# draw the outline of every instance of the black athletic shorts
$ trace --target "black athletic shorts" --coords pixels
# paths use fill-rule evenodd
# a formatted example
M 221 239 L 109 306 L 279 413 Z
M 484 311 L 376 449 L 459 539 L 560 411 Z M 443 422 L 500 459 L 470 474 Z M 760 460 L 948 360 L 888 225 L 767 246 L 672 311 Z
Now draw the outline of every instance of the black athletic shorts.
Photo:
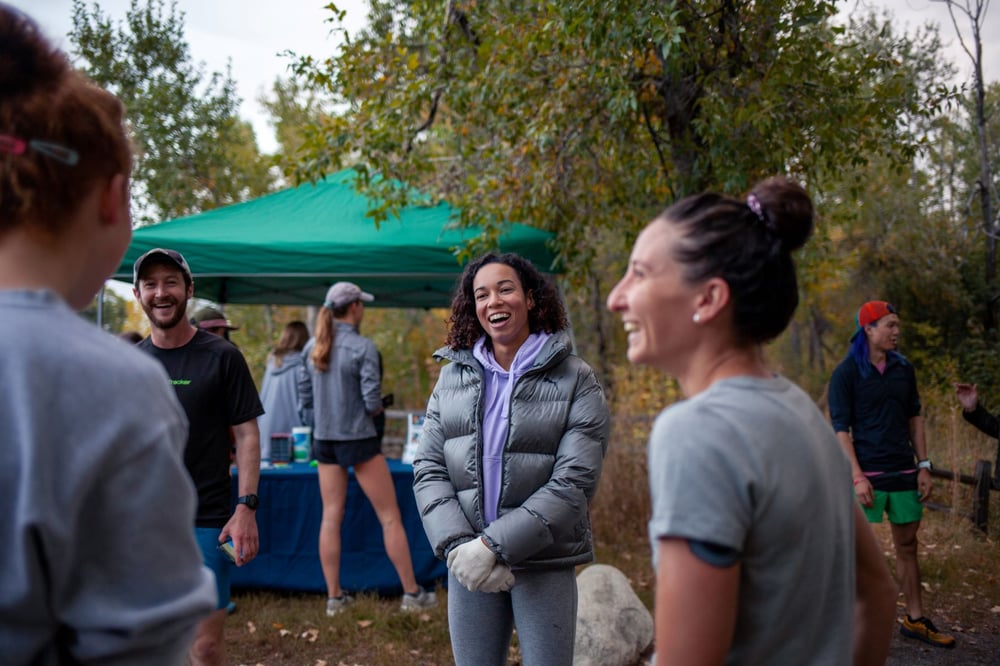
M 346 468 L 365 462 L 381 453 L 381 441 L 379 437 L 374 437 L 356 440 L 328 440 L 318 439 L 314 441 L 313 450 L 313 458 L 320 463 L 329 464 L 336 464 Z

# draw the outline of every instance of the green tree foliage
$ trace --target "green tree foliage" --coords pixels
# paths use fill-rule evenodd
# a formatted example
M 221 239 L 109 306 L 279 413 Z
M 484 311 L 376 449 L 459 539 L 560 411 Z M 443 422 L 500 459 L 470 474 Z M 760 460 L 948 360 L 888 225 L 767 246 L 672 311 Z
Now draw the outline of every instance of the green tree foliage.
M 995 245 L 998 222 L 995 213 L 992 224 L 988 224 L 983 208 L 983 190 L 992 192 L 992 201 L 1000 200 L 1000 113 L 1000 84 L 994 83 L 986 88 L 982 101 L 984 126 L 978 128 L 977 93 L 972 90 L 959 108 L 941 118 L 936 128 L 936 138 L 924 169 L 932 175 L 936 185 L 931 192 L 931 204 L 949 218 L 953 244 L 962 244 L 952 259 L 959 277 L 958 283 L 967 300 L 967 307 L 949 324 L 961 328 L 962 336 L 951 340 L 944 350 L 958 359 L 962 377 L 997 390 L 996 377 L 1000 375 L 1000 349 L 997 345 L 996 330 L 990 325 L 995 322 L 998 297 L 995 278 L 989 268 Z M 982 186 L 983 159 L 989 163 L 992 182 L 986 187 Z
M 102 299 L 102 309 L 101 324 L 103 329 L 116 334 L 126 329 L 129 314 L 128 307 L 129 300 L 120 296 L 109 288 L 99 293 L 88 307 L 80 312 L 81 316 L 89 321 L 96 323 L 99 299 Z
M 327 61 L 301 56 L 296 69 L 348 110 L 326 121 L 298 175 L 316 178 L 348 161 L 360 160 L 368 169 L 420 186 L 462 208 L 465 221 L 494 223 L 513 219 L 559 232 L 559 249 L 566 267 L 574 274 L 593 264 L 593 227 L 634 231 L 668 200 L 702 189 L 745 190 L 756 178 L 776 172 L 833 173 L 860 164 L 876 150 L 907 163 L 918 147 L 908 130 L 910 120 L 933 109 L 945 91 L 937 86 L 916 86 L 912 71 L 899 65 L 913 42 L 886 39 L 874 45 L 833 22 L 833 2 L 654 2 L 635 0 L 608 2 L 487 3 L 374 0 L 369 26 Z
M 568 276 L 578 347 L 599 365 L 621 359 L 622 338 L 603 310 L 603 299 L 620 274 L 636 231 L 671 200 L 705 188 L 740 194 L 761 177 L 780 172 L 798 175 L 815 191 L 823 180 L 838 181 L 850 201 L 856 201 L 874 155 L 880 170 L 907 170 L 922 146 L 921 124 L 950 99 L 945 70 L 935 61 L 940 43 L 934 30 L 911 36 L 895 34 L 887 17 L 869 16 L 844 24 L 835 21 L 835 2 L 762 1 L 654 2 L 650 0 L 515 2 L 372 0 L 369 26 L 328 59 L 299 56 L 295 71 L 345 111 L 320 120 L 297 171 L 298 178 L 316 178 L 347 163 L 362 163 L 359 187 L 377 191 L 388 201 L 383 216 L 405 200 L 406 192 L 380 190 L 376 172 L 411 184 L 460 208 L 463 222 L 485 224 L 487 231 L 470 253 L 493 244 L 504 220 L 523 222 L 557 232 L 557 253 Z M 822 338 L 836 320 L 819 297 L 807 300 L 797 325 L 799 354 L 822 366 L 827 355 Z M 804 265 L 850 285 L 849 276 L 839 275 L 838 245 L 821 233 L 802 257 Z M 819 295 L 826 282 L 806 281 Z M 600 374 L 609 382 L 614 375 L 605 366 Z M 857 222 L 842 211 L 841 223 Z
M 997 333 L 995 329 L 997 304 L 1000 300 L 995 277 L 995 247 L 1000 228 L 1000 212 L 997 204 L 1000 200 L 1000 83 L 995 82 L 986 88 L 981 101 L 976 90 L 963 99 L 961 108 L 941 119 L 939 127 L 939 152 L 935 154 L 936 173 L 943 184 L 942 208 L 946 205 L 955 222 L 955 231 L 972 241 L 969 251 L 962 259 L 963 276 L 977 306 L 973 319 L 975 333 L 986 337 L 989 344 L 996 344 Z
M 294 169 L 300 151 L 315 137 L 319 127 L 326 116 L 320 96 L 313 90 L 306 87 L 297 79 L 278 79 L 273 82 L 270 95 L 263 95 L 258 100 L 271 116 L 280 150 L 276 158 L 283 171 L 288 171 Z
M 986 97 L 988 93 L 984 72 L 983 50 L 983 31 L 989 6 L 989 0 L 966 0 L 959 2 L 952 0 L 943 0 L 948 10 L 959 43 L 972 64 L 971 92 L 967 106 L 967 111 L 977 138 L 978 170 L 975 192 L 980 213 L 981 226 L 984 231 L 985 259 L 983 267 L 988 298 L 983 302 L 982 314 L 988 338 L 995 339 L 998 326 L 997 317 L 996 277 L 997 271 L 997 236 L 1000 232 L 1000 197 L 995 186 L 997 174 L 997 163 L 991 154 L 996 134 L 990 132 L 991 114 L 987 107 Z M 960 19 L 966 22 L 964 31 Z
M 393 393 L 395 397 L 394 409 L 422 412 L 438 378 L 440 366 L 432 357 L 434 352 L 444 344 L 447 333 L 447 322 L 451 312 L 447 309 L 373 308 L 366 309 L 360 333 L 371 338 L 383 356 L 384 368 L 382 384 L 383 394 Z
M 980 165 L 978 135 L 968 109 L 974 100 L 963 97 L 955 107 L 914 127 L 924 148 L 909 166 L 891 165 L 879 155 L 844 178 L 826 178 L 817 200 L 821 216 L 816 239 L 809 243 L 800 263 L 804 300 L 790 335 L 779 343 L 777 352 L 787 370 L 819 395 L 832 367 L 846 352 L 848 338 L 854 330 L 853 314 L 864 300 L 885 299 L 897 305 L 904 322 L 903 351 L 922 371 L 922 382 L 948 385 L 960 376 L 988 387 L 1000 371 L 1000 351 L 990 335 L 986 307 L 996 299 L 986 278 L 987 237 L 978 203 Z M 987 108 L 994 108 L 1000 98 L 1000 86 L 993 85 L 986 96 Z M 930 68 L 935 63 L 911 55 L 911 67 Z M 1000 144 L 993 142 L 990 149 L 990 161 L 1000 164 Z M 994 115 L 988 130 L 1000 130 Z
M 237 115 L 240 102 L 230 73 L 205 75 L 204 65 L 193 65 L 184 33 L 184 14 L 162 0 L 132 0 L 124 20 L 114 21 L 95 2 L 89 7 L 81 0 L 74 0 L 71 39 L 80 67 L 98 83 L 118 95 L 125 104 L 137 154 L 133 178 L 133 196 L 137 200 L 140 222 L 153 222 L 194 213 L 246 199 L 267 191 L 272 181 L 266 162 L 260 158 L 251 126 Z

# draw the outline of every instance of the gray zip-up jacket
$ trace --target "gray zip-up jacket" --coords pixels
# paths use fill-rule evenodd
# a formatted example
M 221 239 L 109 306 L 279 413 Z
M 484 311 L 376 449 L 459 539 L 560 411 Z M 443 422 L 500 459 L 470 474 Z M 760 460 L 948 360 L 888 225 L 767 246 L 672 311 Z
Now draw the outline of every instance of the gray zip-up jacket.
M 276 363 L 273 355 L 268 357 L 264 376 L 261 384 L 260 397 L 265 413 L 257 418 L 262 451 L 269 450 L 270 438 L 273 433 L 291 433 L 293 427 L 303 425 L 299 415 L 298 383 L 299 373 L 303 368 L 304 360 L 300 352 L 293 352 L 284 354 L 280 367 Z
M 443 368 L 429 403 L 414 466 L 414 491 L 426 534 L 437 556 L 443 559 L 452 548 L 482 534 L 498 558 L 515 567 L 550 568 L 576 565 L 594 560 L 588 508 L 597 486 L 608 441 L 609 417 L 603 391 L 592 369 L 580 358 L 572 354 L 566 334 L 560 333 L 549 339 L 532 366 L 517 381 L 511 395 L 508 436 L 505 444 L 497 519 L 488 526 L 483 524 L 482 461 L 483 369 L 470 350 L 439 349 L 433 357 L 453 361 Z
M 328 372 L 321 372 L 316 369 L 309 357 L 315 342 L 312 338 L 306 345 L 302 353 L 305 363 L 299 373 L 298 387 L 300 412 L 308 419 L 308 413 L 312 412 L 313 439 L 341 441 L 364 439 L 377 436 L 372 416 L 381 406 L 380 359 L 374 342 L 358 333 L 356 327 L 345 322 L 335 321 L 335 335 Z

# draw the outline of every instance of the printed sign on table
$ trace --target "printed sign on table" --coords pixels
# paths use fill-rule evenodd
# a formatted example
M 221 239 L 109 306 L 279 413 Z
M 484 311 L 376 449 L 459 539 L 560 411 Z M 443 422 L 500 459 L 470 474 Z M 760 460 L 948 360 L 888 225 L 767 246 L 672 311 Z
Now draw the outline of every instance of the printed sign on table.
M 408 417 L 407 438 L 404 447 L 401 459 L 403 463 L 412 464 L 415 458 L 418 448 L 420 435 L 422 431 L 425 416 L 424 413 L 409 413 Z

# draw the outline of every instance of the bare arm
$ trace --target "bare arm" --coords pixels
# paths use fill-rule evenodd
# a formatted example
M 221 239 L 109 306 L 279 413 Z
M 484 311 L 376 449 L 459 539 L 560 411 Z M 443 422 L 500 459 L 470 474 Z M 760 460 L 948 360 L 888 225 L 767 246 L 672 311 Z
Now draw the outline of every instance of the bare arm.
M 911 441 L 918 459 L 921 460 L 928 458 L 924 427 L 922 416 L 918 415 L 910 418 L 908 423 Z
M 897 588 L 871 529 L 859 507 L 855 506 L 856 592 L 853 660 L 854 666 L 881 666 L 886 660 L 895 623 Z
M 865 477 L 857 459 L 851 435 L 846 432 L 838 431 L 836 435 L 850 463 L 856 496 L 863 506 L 870 508 L 873 504 L 873 489 L 867 478 Z
M 918 459 L 923 460 L 928 458 L 924 427 L 922 416 L 918 416 L 910 417 L 909 424 L 909 429 L 911 441 Z M 917 482 L 921 501 L 928 499 L 932 493 L 933 487 L 930 471 L 925 468 L 918 469 Z
M 741 564 L 723 568 L 714 567 L 698 559 L 691 551 L 687 541 L 679 539 L 661 539 L 658 544 L 658 557 L 655 620 L 656 665 L 681 664 L 696 666 L 724 663 L 732 643 L 735 629 Z
M 260 453 L 259 432 L 256 419 L 252 419 L 232 427 L 236 441 L 236 462 L 239 473 L 239 496 L 257 493 L 260 469 Z M 232 537 L 237 555 L 236 566 L 241 566 L 254 558 L 259 548 L 259 540 L 255 512 L 240 503 L 222 531 L 220 538 L 224 542 L 228 537 Z

